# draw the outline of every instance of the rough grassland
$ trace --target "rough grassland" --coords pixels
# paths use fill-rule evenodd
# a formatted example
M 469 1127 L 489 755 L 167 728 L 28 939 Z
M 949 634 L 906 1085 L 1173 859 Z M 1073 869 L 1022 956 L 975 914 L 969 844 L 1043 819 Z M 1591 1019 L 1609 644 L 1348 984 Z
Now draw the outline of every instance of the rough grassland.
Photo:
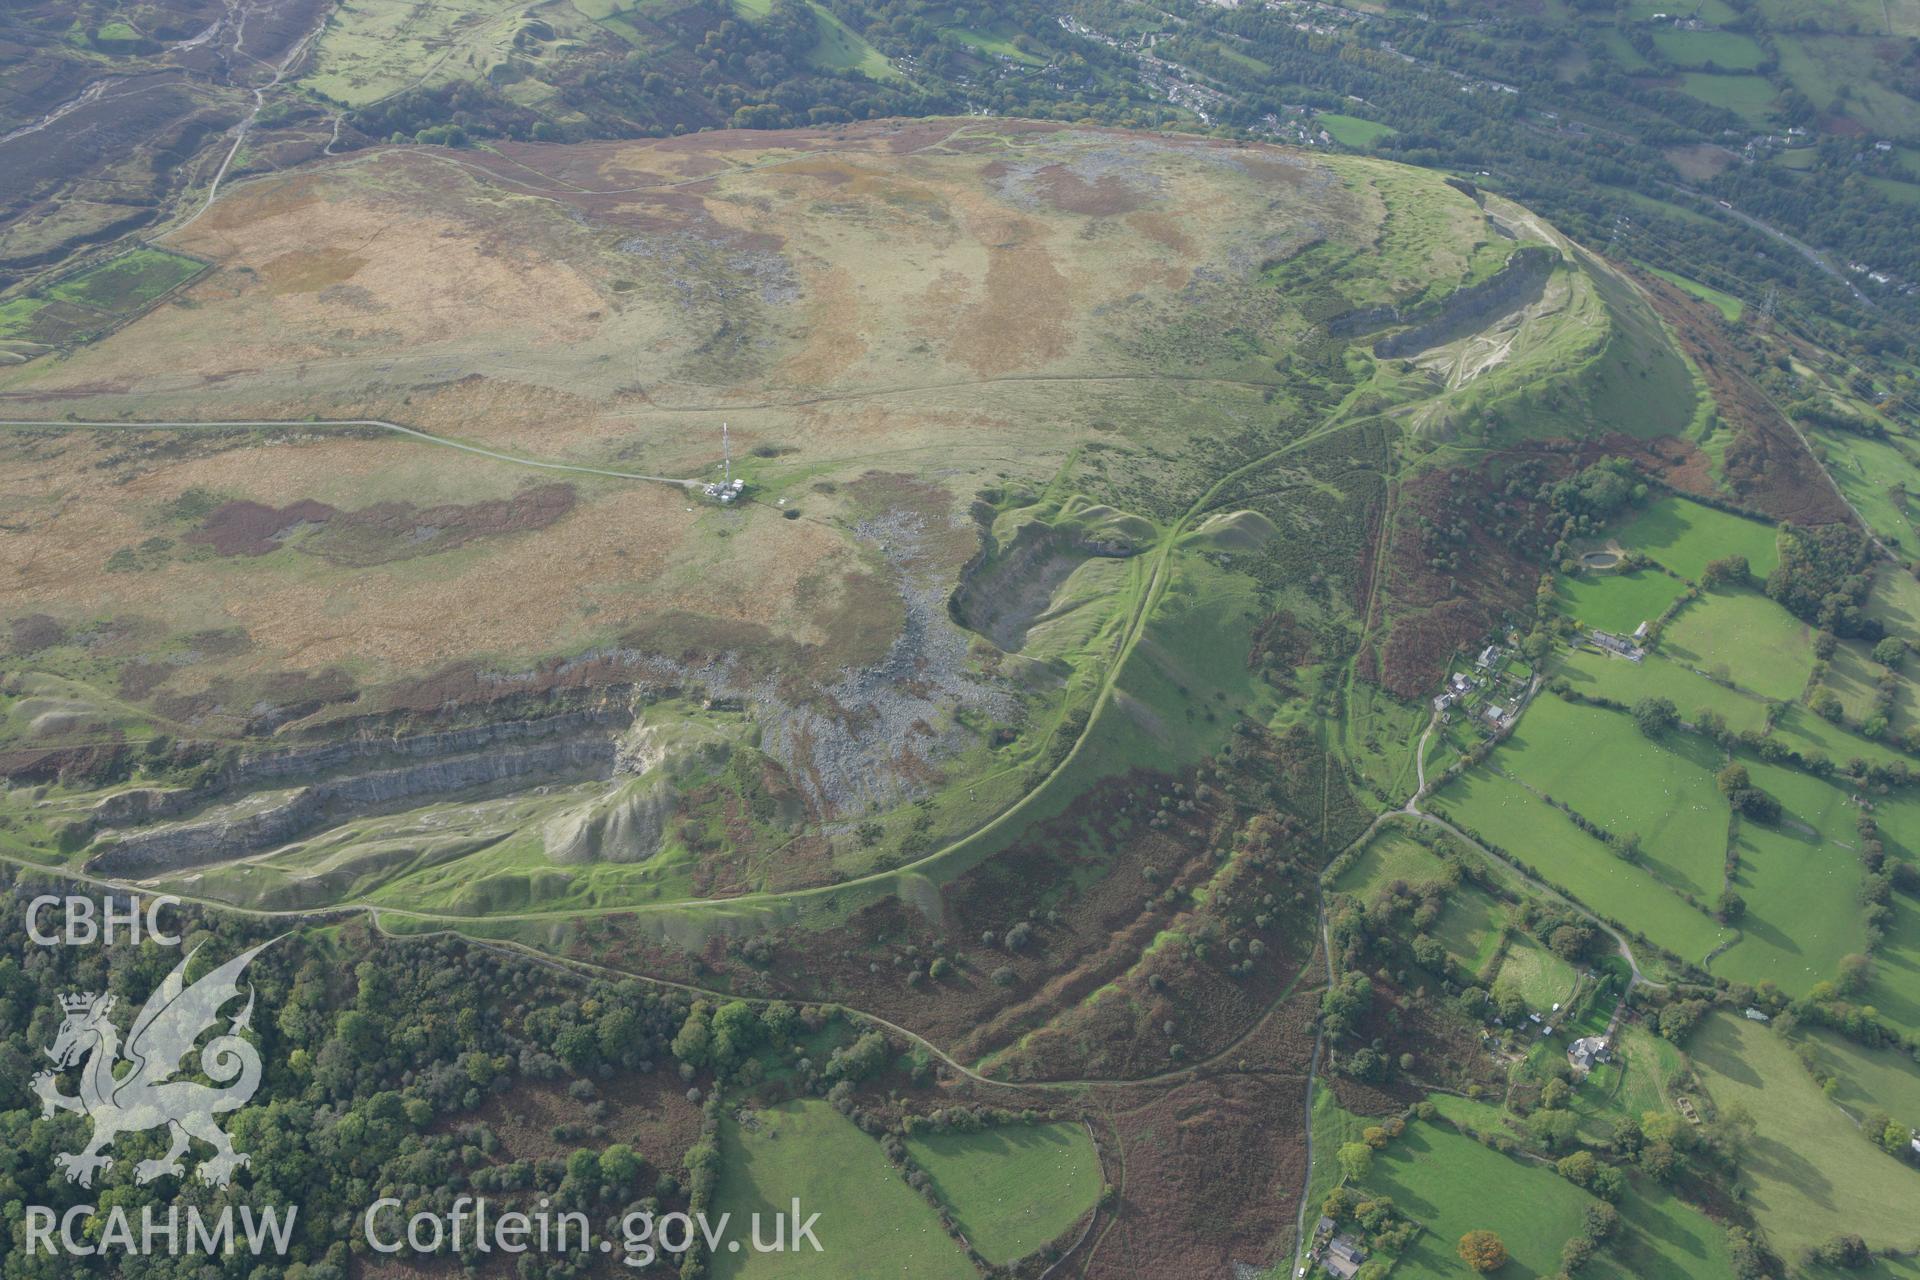
M 1542 948 L 1528 936 L 1516 933 L 1510 944 L 1496 980 L 1496 986 L 1513 988 L 1532 1009 L 1549 1019 L 1556 1005 L 1564 1005 L 1573 993 L 1579 976 L 1570 964 Z
M 1846 1115 L 1825 1098 L 1782 1037 L 1762 1026 L 1719 1012 L 1705 1021 L 1686 1047 L 1716 1105 L 1741 1104 L 1755 1120 L 1756 1133 L 1739 1160 L 1747 1201 L 1776 1250 L 1787 1256 L 1841 1232 L 1858 1232 L 1873 1246 L 1911 1248 L 1920 1243 L 1920 1223 L 1911 1210 L 1920 1200 L 1920 1174 L 1867 1142 Z
M 758 1212 L 764 1222 L 789 1209 L 794 1194 L 801 1194 L 804 1213 L 821 1213 L 817 1232 L 823 1252 L 773 1253 L 717 1253 L 712 1272 L 721 1280 L 846 1280 L 849 1259 L 857 1259 L 862 1275 L 967 1280 L 975 1273 L 956 1243 L 947 1235 L 933 1209 L 899 1177 L 876 1143 L 822 1100 L 801 1100 L 755 1112 L 757 1129 L 747 1130 L 730 1114 L 721 1124 L 722 1171 L 715 1194 L 715 1212 L 732 1214 L 734 1223 L 746 1223 Z
M 1687 578 L 1698 582 L 1708 562 L 1734 554 L 1746 555 L 1755 578 L 1762 579 L 1778 565 L 1777 535 L 1773 527 L 1675 497 L 1667 497 L 1655 502 L 1616 533 L 1615 538 L 1625 549 L 1641 551 Z
M 1800 696 L 1814 665 L 1809 628 L 1773 601 L 1753 590 L 1710 592 L 1688 605 L 1662 635 L 1661 652 L 1717 678 L 1723 678 L 1770 699 L 1789 700 Z
M 1702 708 L 1720 714 L 1735 732 L 1764 728 L 1768 703 L 1757 696 L 1720 685 L 1654 652 L 1637 664 L 1589 648 L 1568 653 L 1553 673 L 1585 696 L 1604 698 L 1629 706 L 1645 697 L 1664 697 L 1673 702 L 1683 719 L 1692 720 Z
M 530 19 L 527 0 L 360 0 L 341 7 L 318 41 L 311 66 L 300 81 L 305 87 L 343 105 L 362 106 L 417 86 L 484 77 L 490 69 L 506 61 L 515 48 L 514 37 Z M 549 20 L 562 20 L 564 15 L 547 8 Z
M 1890 443 L 1848 433 L 1816 430 L 1811 437 L 1830 475 L 1879 537 L 1909 558 L 1920 556 L 1920 536 L 1907 512 L 1907 499 L 1894 497 L 1895 490 L 1910 492 L 1920 489 L 1920 473 L 1906 455 Z M 1903 572 L 1895 565 L 1884 570 L 1891 575 Z
M 1391 1197 L 1398 1209 L 1427 1229 L 1394 1265 L 1394 1276 L 1445 1278 L 1474 1276 L 1455 1252 L 1458 1239 L 1470 1230 L 1490 1229 L 1499 1233 L 1512 1259 L 1502 1274 L 1551 1276 L 1557 1269 L 1560 1247 L 1582 1224 L 1591 1196 L 1549 1170 L 1505 1157 L 1450 1129 L 1427 1123 L 1415 1123 L 1376 1157 L 1367 1187 Z
M 1657 743 L 1646 738 L 1626 714 L 1546 696 L 1535 700 L 1495 760 L 1509 774 L 1619 836 L 1639 835 L 1645 860 L 1660 874 L 1698 896 L 1711 898 L 1719 889 L 1730 809 L 1714 782 L 1718 754 L 1707 742 L 1691 734 L 1676 733 Z
M 1383 886 L 1399 879 L 1415 885 L 1439 879 L 1445 870 L 1439 856 L 1394 825 L 1380 831 L 1332 888 L 1367 901 Z M 1505 928 L 1506 909 L 1503 904 L 1478 887 L 1464 883 L 1447 895 L 1442 913 L 1432 933 L 1468 972 L 1477 974 L 1488 963 Z M 1467 854 L 1476 862 L 1484 862 L 1477 854 Z
M 981 1132 L 921 1135 L 906 1143 L 914 1161 L 933 1178 L 935 1188 L 974 1247 L 993 1264 L 1007 1264 L 1026 1256 L 1071 1228 L 1098 1201 L 1103 1183 L 1099 1160 L 1084 1126 L 1071 1121 L 1044 1125 L 1008 1125 Z
M 1443 869 L 1439 859 L 1432 851 L 1397 826 L 1384 826 L 1369 842 L 1365 850 L 1331 886 L 1338 891 L 1366 898 L 1382 886 L 1397 879 L 1414 883 L 1437 878 Z

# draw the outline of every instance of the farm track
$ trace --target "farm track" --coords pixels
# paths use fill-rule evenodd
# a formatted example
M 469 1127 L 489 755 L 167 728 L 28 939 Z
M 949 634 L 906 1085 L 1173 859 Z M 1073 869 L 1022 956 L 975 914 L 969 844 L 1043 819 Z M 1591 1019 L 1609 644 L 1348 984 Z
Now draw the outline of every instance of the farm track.
M 1544 896 L 1567 906 L 1614 940 L 1617 952 L 1629 965 L 1630 981 L 1620 1003 L 1622 1008 L 1635 985 L 1663 989 L 1668 985 L 1645 977 L 1627 938 L 1606 921 L 1437 815 L 1426 813 L 1419 806 L 1430 790 L 1425 773 L 1426 746 L 1439 721 L 1437 713 L 1431 717 L 1414 753 L 1418 788 L 1402 807 L 1381 813 L 1347 849 L 1363 847 L 1383 825 L 1395 820 L 1410 820 L 1435 827 L 1506 868 L 1515 877 Z M 1308 1079 L 1306 1127 L 1308 1156 L 1308 1178 L 1303 1186 L 1297 1218 L 1296 1270 L 1304 1261 L 1305 1229 L 1312 1164 L 1312 1091 L 1319 1067 L 1324 1032 L 1316 1027 L 1315 1048 Z M 1326 884 L 1321 882 L 1319 913 L 1327 962 L 1329 988 L 1335 979 L 1329 938 L 1326 934 L 1325 903 Z M 1543 678 L 1536 673 L 1521 706 L 1502 734 L 1510 733 L 1543 683 Z
M 267 420 L 175 420 L 171 421 L 105 420 L 22 420 L 0 419 L 0 428 L 128 429 L 133 430 L 185 430 L 303 428 L 372 428 L 515 465 L 546 470 L 595 475 L 669 485 L 687 490 L 702 482 L 692 479 L 660 476 L 537 459 L 498 451 L 379 419 Z

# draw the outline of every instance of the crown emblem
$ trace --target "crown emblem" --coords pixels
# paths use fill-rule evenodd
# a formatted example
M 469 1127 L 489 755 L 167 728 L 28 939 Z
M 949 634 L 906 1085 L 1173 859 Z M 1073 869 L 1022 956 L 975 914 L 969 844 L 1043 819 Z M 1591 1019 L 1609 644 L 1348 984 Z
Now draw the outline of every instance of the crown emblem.
M 63 1010 L 69 1013 L 81 1013 L 90 1011 L 100 998 L 97 994 L 75 993 L 60 997 L 60 1002 Z

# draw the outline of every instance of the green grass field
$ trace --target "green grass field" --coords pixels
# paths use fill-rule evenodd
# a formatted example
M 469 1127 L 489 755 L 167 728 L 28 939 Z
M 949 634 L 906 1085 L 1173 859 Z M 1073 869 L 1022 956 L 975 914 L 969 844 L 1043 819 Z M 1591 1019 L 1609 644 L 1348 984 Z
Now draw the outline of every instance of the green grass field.
M 1754 785 L 1774 795 L 1783 805 L 1783 819 L 1773 827 L 1745 821 L 1735 842 L 1741 864 L 1734 884 L 1748 905 L 1740 926 L 1742 939 L 1713 961 L 1712 972 L 1745 982 L 1774 981 L 1790 994 L 1803 995 L 1814 983 L 1835 977 L 1841 957 L 1865 949 L 1858 891 L 1863 873 L 1855 848 L 1851 809 L 1843 791 L 1805 773 L 1745 760 Z
M 1815 430 L 1809 435 L 1829 473 L 1878 536 L 1910 557 L 1920 557 L 1920 537 L 1906 511 L 1905 499 L 1895 493 L 1920 492 L 1920 472 L 1902 451 L 1888 441 L 1871 439 L 1845 432 Z M 1888 573 L 1899 573 L 1898 568 L 1889 568 Z
M 1344 145 L 1360 149 L 1370 148 L 1381 138 L 1395 135 L 1397 131 L 1389 126 L 1361 118 L 1337 113 L 1321 113 L 1314 118 L 1337 141 Z
M 47 290 L 47 297 L 118 313 L 136 310 L 203 270 L 203 263 L 191 258 L 150 248 L 140 248 L 116 257 L 101 265 L 62 280 Z
M 1755 590 L 1709 592 L 1685 607 L 1662 634 L 1661 653 L 1698 670 L 1771 699 L 1792 701 L 1803 692 L 1814 665 L 1809 628 L 1773 601 Z
M 1649 1179 L 1635 1176 L 1619 1205 L 1622 1226 L 1580 1274 L 1600 1280 L 1722 1280 L 1734 1275 L 1725 1228 Z
M 1723 1012 L 1706 1019 L 1686 1046 L 1704 1085 L 1720 1108 L 1739 1102 L 1755 1120 L 1755 1134 L 1739 1158 L 1746 1205 L 1754 1212 L 1775 1250 L 1791 1258 L 1802 1248 L 1842 1232 L 1857 1232 L 1873 1246 L 1911 1248 L 1920 1243 L 1920 1220 L 1912 1211 L 1920 1199 L 1920 1174 L 1867 1142 L 1847 1116 L 1821 1093 L 1783 1038 L 1766 1028 Z
M 1662 26 L 1654 31 L 1654 44 L 1667 59 L 1677 66 L 1704 69 L 1710 66 L 1725 71 L 1747 72 L 1759 67 L 1765 59 L 1765 53 L 1753 40 L 1737 33 L 1721 31 L 1691 31 Z
M 1920 13 L 1909 0 L 1883 5 L 1882 0 L 1759 0 L 1758 7 L 1770 23 L 1785 29 L 1801 23 L 1811 23 L 1814 29 L 1822 31 L 1903 34 L 1901 21 L 1896 17 L 1893 31 L 1889 32 L 1886 25 L 1889 14 L 1905 13 L 1909 18 L 1920 17 Z
M 1903 758 L 1900 753 L 1880 742 L 1869 740 L 1821 717 L 1804 706 L 1796 704 L 1786 708 L 1777 719 L 1772 736 L 1805 755 L 1816 752 L 1842 765 L 1856 758 L 1873 763 L 1887 764 Z
M 1913 897 L 1896 894 L 1893 905 L 1894 916 L 1881 945 L 1873 954 L 1872 978 L 1862 1001 L 1877 1009 L 1882 1018 L 1910 1034 L 1920 1033 L 1920 905 Z M 1920 1126 L 1920 1116 L 1914 1122 Z
M 1370 842 L 1363 854 L 1329 887 L 1367 901 L 1382 886 L 1399 879 L 1415 885 L 1440 879 L 1445 870 L 1439 857 L 1397 825 L 1384 827 Z M 1465 883 L 1450 892 L 1433 934 L 1469 973 L 1478 974 L 1490 962 L 1507 926 L 1507 907 L 1480 887 Z M 1486 865 L 1478 853 L 1466 853 L 1477 864 Z
M 1868 613 L 1882 622 L 1889 632 L 1905 637 L 1911 642 L 1920 642 L 1920 582 L 1910 573 L 1894 565 L 1882 565 L 1876 572 L 1867 605 Z
M 823 69 L 834 71 L 857 71 L 875 80 L 899 80 L 904 78 L 875 47 L 855 32 L 824 6 L 813 2 L 818 34 L 817 42 L 807 56 L 808 61 Z
M 1739 321 L 1744 311 L 1744 303 L 1736 297 L 1669 270 L 1655 267 L 1647 267 L 1652 273 L 1699 299 L 1713 305 L 1730 324 Z
M 1872 132 L 1885 137 L 1911 139 L 1920 136 L 1920 103 L 1881 83 L 1875 73 L 1881 41 L 1870 37 L 1798 34 L 1777 42 L 1780 70 L 1794 86 L 1817 103 L 1832 103 L 1843 87 L 1848 92 L 1843 112 Z
M 941 28 L 942 34 L 950 35 L 964 44 L 984 54 L 1008 59 L 1031 66 L 1044 65 L 1045 59 L 1021 49 L 1013 42 L 1013 32 L 1009 29 L 992 29 L 984 31 L 973 29 L 947 27 Z
M 1536 698 L 1495 760 L 1512 777 L 1564 804 L 1617 836 L 1639 835 L 1646 864 L 1662 878 L 1708 901 L 1719 892 L 1730 809 L 1713 781 L 1720 753 L 1708 740 L 1678 732 L 1658 743 L 1647 739 L 1627 714 L 1553 697 Z
M 928 1277 L 932 1280 L 970 1280 L 976 1273 L 931 1206 L 901 1179 L 876 1142 L 824 1101 L 803 1099 L 755 1112 L 755 1129 L 748 1130 L 730 1113 L 721 1124 L 722 1171 L 715 1194 L 715 1212 L 731 1213 L 735 1222 L 747 1222 L 756 1211 L 769 1220 L 799 1196 L 805 1212 L 822 1214 L 816 1231 L 822 1252 L 716 1253 L 712 1273 L 724 1280 L 808 1280 L 846 1280 L 850 1258 L 864 1275 Z
M 1062 1122 L 1042 1125 L 1008 1125 L 976 1133 L 923 1135 L 909 1139 L 907 1146 L 914 1161 L 933 1178 L 936 1190 L 975 1249 L 995 1265 L 1009 1264 L 1037 1250 L 1074 1226 L 1097 1203 L 1104 1183 L 1098 1157 L 1084 1125 Z
M 1628 635 L 1642 622 L 1658 619 L 1686 587 L 1682 582 L 1655 568 L 1626 573 L 1590 569 L 1576 576 L 1560 575 L 1556 582 L 1560 610 L 1586 626 Z
M 1708 563 L 1730 555 L 1746 555 L 1755 580 L 1764 579 L 1779 564 L 1778 535 L 1774 527 L 1676 497 L 1666 497 L 1654 502 L 1614 533 L 1615 539 L 1626 549 L 1642 552 L 1690 580 L 1699 581 Z
M 1849 722 L 1858 724 L 1876 712 L 1874 700 L 1879 691 L 1879 682 L 1887 670 L 1871 658 L 1867 644 L 1856 641 L 1844 641 L 1839 644 L 1821 684 L 1838 696 Z M 1903 670 L 1897 682 L 1892 711 L 1888 720 L 1890 730 L 1895 734 L 1903 732 L 1915 722 L 1914 689 Z
M 1579 976 L 1570 964 L 1547 951 L 1525 934 L 1516 933 L 1510 943 L 1495 982 L 1496 988 L 1509 988 L 1517 992 L 1532 1010 L 1548 1019 L 1557 1005 L 1565 1005 L 1573 995 Z
M 1691 71 L 1681 73 L 1679 78 L 1686 93 L 1710 105 L 1724 108 L 1740 116 L 1751 125 L 1762 126 L 1768 121 L 1776 94 L 1770 82 L 1760 75 L 1742 74 L 1719 74 Z
M 1839 1082 L 1832 1098 L 1859 1118 L 1877 1109 L 1912 1127 L 1920 1127 L 1920 1068 L 1909 1054 L 1893 1049 L 1868 1049 L 1824 1028 L 1814 1027 L 1804 1031 L 1804 1039 L 1814 1047 L 1815 1066 Z
M 1735 732 L 1764 728 L 1768 703 L 1759 697 L 1720 685 L 1654 652 L 1638 664 L 1587 648 L 1570 652 L 1555 669 L 1553 674 L 1587 697 L 1602 697 L 1630 706 L 1644 697 L 1664 697 L 1673 702 L 1683 719 L 1693 720 L 1702 708 L 1720 714 Z
M 1317 1078 L 1312 1085 L 1310 1117 L 1315 1155 L 1309 1177 L 1307 1204 L 1318 1207 L 1343 1177 L 1337 1158 L 1338 1149 L 1346 1143 L 1360 1141 L 1364 1130 L 1371 1121 L 1347 1111 L 1340 1106 L 1333 1090 Z
M 1673 1108 L 1666 1094 L 1666 1084 L 1681 1068 L 1681 1053 L 1673 1044 L 1652 1034 L 1642 1024 L 1624 1021 L 1615 1033 L 1613 1062 L 1595 1067 L 1575 1091 L 1571 1106 L 1580 1118 L 1579 1135 L 1587 1142 L 1609 1141 L 1619 1121 L 1630 1118 L 1637 1122 L 1647 1111 L 1671 1112 Z
M 1330 887 L 1338 891 L 1366 898 L 1380 887 L 1395 880 L 1417 883 L 1438 878 L 1443 870 L 1440 860 L 1433 852 L 1398 825 L 1386 825 L 1371 839 L 1363 852 Z
M 1561 888 L 1597 912 L 1622 921 L 1668 950 L 1696 962 L 1729 934 L 1705 912 L 1694 909 L 1645 870 L 1619 859 L 1607 846 L 1577 829 L 1565 816 L 1509 780 L 1483 767 L 1462 774 L 1433 798 L 1434 807 L 1485 836 L 1534 868 L 1544 879 Z
M 183 255 L 142 247 L 66 277 L 47 287 L 0 304 L 0 339 L 46 345 L 67 344 L 87 341 L 153 304 L 155 300 L 204 270 L 204 263 Z
M 0 339 L 26 338 L 31 331 L 33 321 L 38 312 L 47 305 L 46 299 L 29 295 L 12 299 L 0 304 Z
M 481 77 L 507 59 L 525 17 L 526 5 L 520 0 L 363 0 L 341 9 L 319 38 L 310 67 L 300 81 L 307 88 L 345 106 L 363 106 L 413 87 Z
M 1580 1229 L 1592 1197 L 1550 1170 L 1505 1157 L 1448 1128 L 1417 1121 L 1375 1158 L 1366 1186 L 1390 1197 L 1400 1211 L 1427 1228 L 1392 1268 L 1395 1277 L 1445 1278 L 1474 1276 L 1455 1252 L 1458 1239 L 1470 1230 L 1489 1229 L 1499 1233 L 1512 1259 L 1499 1275 L 1550 1276 L 1557 1270 L 1561 1244 Z
M 1875 177 L 1866 180 L 1874 189 L 1889 198 L 1908 205 L 1920 206 L 1920 186 L 1912 182 L 1900 180 Z

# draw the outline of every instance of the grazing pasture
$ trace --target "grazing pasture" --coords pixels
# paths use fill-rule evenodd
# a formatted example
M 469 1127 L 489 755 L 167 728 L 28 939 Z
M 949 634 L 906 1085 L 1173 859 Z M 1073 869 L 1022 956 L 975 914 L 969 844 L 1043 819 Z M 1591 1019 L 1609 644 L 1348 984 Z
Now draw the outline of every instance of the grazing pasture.
M 1433 798 L 1433 807 L 1498 844 L 1533 868 L 1540 876 L 1600 914 L 1621 921 L 1663 947 L 1696 963 L 1730 934 L 1704 911 L 1693 907 L 1643 869 L 1624 862 L 1603 843 L 1579 830 L 1561 813 L 1497 772 L 1484 766 L 1464 773 Z
M 1658 619 L 1686 588 L 1683 582 L 1658 569 L 1645 569 L 1624 573 L 1590 570 L 1574 576 L 1561 575 L 1556 583 L 1560 610 L 1585 626 L 1629 635 L 1641 622 Z
M 1770 699 L 1791 700 L 1802 694 L 1814 664 L 1809 628 L 1768 597 L 1752 590 L 1712 591 L 1688 605 L 1664 631 L 1660 652 L 1716 678 L 1723 678 Z
M 1642 552 L 1690 580 L 1699 581 L 1708 563 L 1732 555 L 1745 555 L 1755 580 L 1762 580 L 1779 564 L 1777 534 L 1772 526 L 1714 509 L 1671 495 L 1654 502 L 1615 532 L 1614 538 L 1625 549 Z
M 1730 809 L 1713 780 L 1720 756 L 1713 744 L 1691 734 L 1675 732 L 1659 743 L 1646 739 L 1629 716 L 1604 708 L 1548 697 L 1536 699 L 1496 758 L 1507 773 L 1619 837 L 1639 836 L 1644 861 L 1659 877 L 1706 899 L 1719 892 Z
M 1704 1021 L 1685 1046 L 1702 1081 L 1718 1108 L 1740 1104 L 1755 1121 L 1754 1137 L 1743 1148 L 1739 1164 L 1746 1202 L 1776 1250 L 1791 1258 L 1805 1247 L 1844 1232 L 1860 1233 L 1874 1248 L 1920 1246 L 1920 1221 L 1911 1210 L 1920 1200 L 1920 1173 L 1872 1145 L 1814 1083 L 1785 1039 L 1768 1028 L 1719 1011 Z
M 877 1276 L 908 1275 L 936 1280 L 970 1280 L 976 1273 L 931 1206 L 901 1178 L 875 1141 L 823 1100 L 809 1099 L 785 1103 L 752 1113 L 748 1124 L 728 1113 L 720 1130 L 721 1172 L 715 1194 L 715 1209 L 745 1223 L 756 1212 L 766 1221 L 789 1208 L 794 1193 L 804 1188 L 803 1204 L 822 1215 L 823 1251 L 715 1253 L 712 1273 L 721 1280 L 845 1280 L 847 1257 L 858 1258 L 864 1272 Z
M 913 1161 L 933 1179 L 935 1189 L 975 1248 L 994 1265 L 1011 1264 L 1071 1229 L 1098 1201 L 1103 1184 L 1100 1161 L 1084 1125 L 1073 1122 L 1031 1125 L 1010 1124 L 972 1133 L 924 1134 L 910 1138 L 906 1144 Z
M 1512 1259 L 1500 1274 L 1551 1276 L 1556 1271 L 1563 1242 L 1581 1229 L 1593 1197 L 1548 1169 L 1503 1156 L 1449 1128 L 1417 1121 L 1375 1158 L 1366 1188 L 1390 1197 L 1400 1211 L 1426 1228 L 1395 1265 L 1393 1274 L 1439 1279 L 1474 1276 L 1455 1252 L 1458 1239 L 1468 1231 L 1487 1228 L 1499 1233 Z
M 1805 773 L 1745 760 L 1753 785 L 1778 798 L 1784 813 L 1772 826 L 1743 820 L 1734 841 L 1740 864 L 1733 883 L 1747 903 L 1739 941 L 1713 960 L 1712 972 L 1742 982 L 1773 981 L 1790 994 L 1803 995 L 1817 982 L 1835 977 L 1842 957 L 1865 949 L 1859 892 L 1863 873 L 1845 792 Z
M 1750 693 L 1720 685 L 1656 652 L 1635 663 L 1587 647 L 1567 654 L 1553 674 L 1587 697 L 1603 698 L 1629 706 L 1646 697 L 1663 697 L 1674 703 L 1682 719 L 1693 720 L 1702 709 L 1719 714 L 1735 732 L 1762 730 L 1765 724 L 1768 701 Z

